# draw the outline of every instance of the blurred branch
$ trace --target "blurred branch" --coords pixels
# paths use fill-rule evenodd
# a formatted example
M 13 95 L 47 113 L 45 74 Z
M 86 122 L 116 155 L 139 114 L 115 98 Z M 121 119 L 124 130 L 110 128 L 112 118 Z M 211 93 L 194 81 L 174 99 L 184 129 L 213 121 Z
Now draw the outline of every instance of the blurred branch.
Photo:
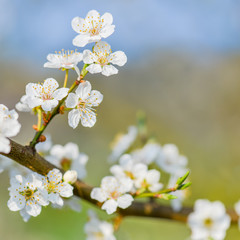
M 178 212 L 174 212 L 170 206 L 165 206 L 160 204 L 156 202 L 141 202 L 135 201 L 132 205 L 126 209 L 118 209 L 118 213 L 124 216 L 128 216 L 149 217 L 166 219 L 179 221 L 182 222 L 186 222 L 189 214 L 193 211 L 193 207 L 184 207 Z M 3 155 L 36 172 L 42 175 L 46 175 L 51 170 L 56 167 L 47 161 L 37 153 L 34 149 L 29 146 L 23 146 L 11 140 L 11 151 L 9 154 L 5 154 L 1 153 Z M 74 194 L 79 197 L 99 207 L 101 207 L 102 204 L 90 198 L 90 194 L 93 187 L 79 180 L 74 184 Z M 231 209 L 227 210 L 227 211 L 231 218 L 232 223 L 236 224 L 238 221 L 238 217 L 235 211 Z M 65 172 L 61 169 L 60 169 L 63 173 Z

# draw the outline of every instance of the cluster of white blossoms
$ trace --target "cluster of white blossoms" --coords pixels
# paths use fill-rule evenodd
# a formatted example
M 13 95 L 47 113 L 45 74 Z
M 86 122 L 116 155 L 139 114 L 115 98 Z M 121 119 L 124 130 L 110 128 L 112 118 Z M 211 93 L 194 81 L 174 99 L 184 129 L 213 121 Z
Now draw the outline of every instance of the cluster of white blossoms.
M 86 236 L 86 240 L 116 240 L 115 236 L 113 235 L 114 231 L 113 225 L 110 223 L 105 221 L 101 221 L 93 211 L 89 210 L 88 215 L 89 219 L 87 223 L 85 224 L 84 229 Z
M 45 155 L 45 158 L 54 165 L 66 171 L 71 170 L 72 170 L 76 171 L 78 179 L 84 179 L 87 173 L 85 167 L 88 161 L 88 157 L 86 154 L 82 153 L 79 152 L 79 149 L 77 144 L 70 142 L 65 145 L 66 146 L 58 145 L 59 144 L 52 146 L 49 150 L 50 154 L 49 155 Z
M 10 144 L 9 137 L 13 137 L 15 136 L 19 133 L 21 126 L 19 122 L 18 121 L 18 115 L 16 111 L 14 110 L 7 110 L 9 109 L 5 106 L 6 105 L 0 104 L 0 152 L 5 153 L 9 153 L 11 149 Z
M 193 240 L 206 240 L 210 239 L 217 240 L 223 240 L 226 235 L 226 230 L 229 228 L 231 220 L 229 216 L 226 212 L 224 205 L 219 201 L 211 202 L 208 200 L 201 199 L 196 201 L 194 207 L 194 211 L 188 217 L 188 224 L 191 229 L 192 233 L 191 238 Z
M 31 216 L 36 217 L 41 213 L 42 206 L 47 206 L 50 202 L 56 205 L 63 206 L 64 202 L 62 197 L 67 198 L 71 197 L 73 194 L 73 187 L 67 183 L 62 180 L 62 173 L 58 169 L 54 169 L 49 172 L 47 176 L 42 176 L 36 173 L 29 173 L 25 178 L 21 175 L 16 175 L 11 178 L 10 183 L 11 185 L 9 189 L 10 198 L 8 202 L 8 206 L 11 211 L 20 211 L 21 216 L 23 217 L 24 221 L 28 221 Z

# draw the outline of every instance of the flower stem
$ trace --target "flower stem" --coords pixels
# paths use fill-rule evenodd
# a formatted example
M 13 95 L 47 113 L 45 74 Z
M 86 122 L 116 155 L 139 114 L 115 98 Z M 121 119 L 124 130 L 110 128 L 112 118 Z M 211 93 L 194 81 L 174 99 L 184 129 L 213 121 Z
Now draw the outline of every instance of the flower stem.
M 65 72 L 65 76 L 64 83 L 63 87 L 66 88 L 68 79 L 68 75 L 69 69 L 66 69 Z
M 42 112 L 41 108 L 37 108 L 38 118 L 38 122 L 37 126 L 38 132 L 40 130 L 41 126 Z
M 38 142 L 39 137 L 40 137 L 48 125 L 51 121 L 59 112 L 60 107 L 62 106 L 67 97 L 66 95 L 66 97 L 59 101 L 58 105 L 54 108 L 47 123 L 46 123 L 42 126 L 41 130 L 37 131 L 32 141 L 31 141 L 29 146 L 33 148 L 35 148 L 35 146 Z M 87 66 L 89 66 L 85 64 L 83 67 L 82 72 L 81 70 L 80 80 L 75 81 L 70 88 L 68 92 L 69 93 L 73 91 L 78 85 L 83 78 L 85 77 L 88 72 L 86 69 Z

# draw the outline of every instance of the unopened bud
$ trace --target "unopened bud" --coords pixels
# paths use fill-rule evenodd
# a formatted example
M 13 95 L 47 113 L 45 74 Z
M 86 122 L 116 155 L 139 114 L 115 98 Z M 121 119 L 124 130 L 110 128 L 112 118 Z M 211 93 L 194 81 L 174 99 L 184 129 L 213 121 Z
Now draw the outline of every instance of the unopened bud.
M 38 140 L 38 142 L 45 142 L 46 141 L 46 137 L 43 135 L 41 135 Z
M 70 184 L 74 184 L 76 182 L 77 178 L 77 172 L 74 170 L 69 170 L 66 172 L 65 173 L 63 177 L 64 182 L 66 182 Z

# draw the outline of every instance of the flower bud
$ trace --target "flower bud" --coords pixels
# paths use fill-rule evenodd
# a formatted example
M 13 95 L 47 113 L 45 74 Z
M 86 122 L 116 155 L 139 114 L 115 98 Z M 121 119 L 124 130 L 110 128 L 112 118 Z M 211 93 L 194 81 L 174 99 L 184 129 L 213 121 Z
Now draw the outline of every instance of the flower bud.
M 77 172 L 74 170 L 69 170 L 66 172 L 65 173 L 63 177 L 63 180 L 66 182 L 70 184 L 74 184 L 76 182 L 77 178 Z

